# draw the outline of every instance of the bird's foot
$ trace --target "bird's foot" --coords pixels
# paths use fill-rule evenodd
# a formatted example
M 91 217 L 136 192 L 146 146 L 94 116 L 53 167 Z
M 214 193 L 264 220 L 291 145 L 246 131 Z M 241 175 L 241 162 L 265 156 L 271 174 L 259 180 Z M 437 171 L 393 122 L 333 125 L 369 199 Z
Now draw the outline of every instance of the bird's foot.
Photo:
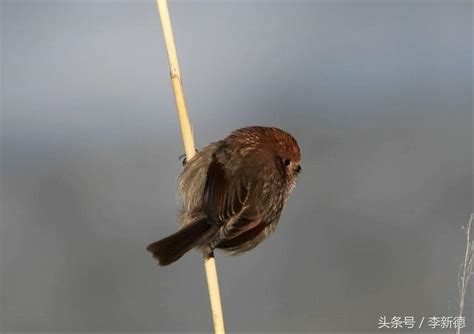
M 186 154 L 185 153 L 181 154 L 178 158 L 181 162 L 182 160 L 182 165 L 185 166 L 187 162 Z M 199 152 L 197 151 L 199 150 L 195 149 L 196 152 Z

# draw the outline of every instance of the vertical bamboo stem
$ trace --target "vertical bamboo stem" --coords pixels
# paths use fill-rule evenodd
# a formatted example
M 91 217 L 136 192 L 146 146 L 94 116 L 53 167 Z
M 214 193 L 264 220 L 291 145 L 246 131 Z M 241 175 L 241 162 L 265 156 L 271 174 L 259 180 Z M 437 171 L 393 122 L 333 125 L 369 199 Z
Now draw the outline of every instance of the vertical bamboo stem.
M 187 112 L 180 72 L 176 50 L 170 19 L 168 7 L 166 0 L 156 0 L 164 36 L 167 51 L 169 60 L 170 73 L 176 104 L 178 116 L 182 134 L 186 157 L 188 161 L 192 158 L 195 153 L 195 148 L 191 125 Z M 225 333 L 223 316 L 216 264 L 214 256 L 205 258 L 204 263 L 209 293 L 212 314 L 215 333 L 223 334 Z

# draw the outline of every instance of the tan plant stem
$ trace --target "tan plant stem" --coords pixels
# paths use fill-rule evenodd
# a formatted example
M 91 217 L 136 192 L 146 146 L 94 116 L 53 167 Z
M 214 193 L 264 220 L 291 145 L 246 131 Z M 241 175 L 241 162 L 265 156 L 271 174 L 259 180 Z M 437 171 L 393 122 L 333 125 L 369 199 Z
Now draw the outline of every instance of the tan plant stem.
M 183 89 L 178 61 L 174 39 L 172 31 L 168 7 L 166 0 L 156 0 L 161 22 L 169 60 L 170 74 L 175 98 L 179 121 L 181 129 L 186 157 L 188 161 L 192 158 L 195 153 L 195 148 L 193 135 L 190 121 L 188 116 Z M 204 258 L 204 264 L 206 275 L 214 327 L 214 332 L 220 334 L 224 334 L 225 332 L 219 286 L 215 259 L 213 255 Z

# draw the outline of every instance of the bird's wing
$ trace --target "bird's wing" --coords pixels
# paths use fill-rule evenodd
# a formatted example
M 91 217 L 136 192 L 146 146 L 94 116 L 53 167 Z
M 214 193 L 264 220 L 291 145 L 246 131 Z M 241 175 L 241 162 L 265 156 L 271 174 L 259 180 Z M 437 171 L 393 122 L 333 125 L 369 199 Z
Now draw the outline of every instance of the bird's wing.
M 229 219 L 238 217 L 245 208 L 245 205 L 248 198 L 249 192 L 248 186 L 240 179 L 236 180 L 230 180 L 226 173 L 223 165 L 214 158 L 210 164 L 207 171 L 207 177 L 204 189 L 203 200 L 203 211 L 208 217 L 211 223 L 222 225 L 229 221 Z

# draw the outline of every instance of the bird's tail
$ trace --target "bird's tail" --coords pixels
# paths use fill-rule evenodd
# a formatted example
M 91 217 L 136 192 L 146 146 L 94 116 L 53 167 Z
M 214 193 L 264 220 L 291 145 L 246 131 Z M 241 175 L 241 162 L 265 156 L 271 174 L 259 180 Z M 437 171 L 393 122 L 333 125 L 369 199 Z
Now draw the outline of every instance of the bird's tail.
M 166 266 L 176 261 L 187 252 L 201 243 L 217 231 L 216 227 L 209 224 L 206 218 L 202 218 L 187 225 L 177 232 L 163 239 L 150 244 L 147 248 L 148 251 L 152 253 L 154 258 L 158 260 L 161 266 Z

